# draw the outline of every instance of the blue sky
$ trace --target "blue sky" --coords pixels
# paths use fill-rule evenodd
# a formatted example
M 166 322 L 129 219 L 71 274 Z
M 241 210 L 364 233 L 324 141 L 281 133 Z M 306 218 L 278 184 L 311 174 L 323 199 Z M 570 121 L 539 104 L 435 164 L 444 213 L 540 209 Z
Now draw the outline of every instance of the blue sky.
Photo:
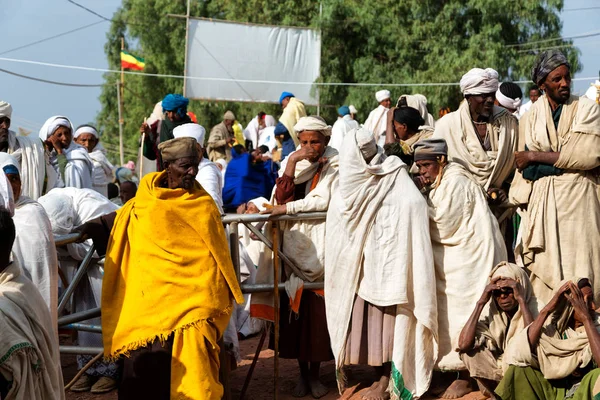
M 102 20 L 65 0 L 3 0 L 0 14 L 6 39 L 0 47 L 0 58 L 11 58 L 99 68 L 108 68 L 103 48 L 110 23 L 104 22 L 91 26 Z M 82 88 L 58 86 L 24 79 L 0 71 L 1 100 L 9 101 L 14 107 L 12 128 L 22 127 L 37 132 L 47 118 L 54 115 L 66 115 L 77 125 L 94 121 L 100 106 L 99 99 L 100 87 Z M 565 10 L 561 15 L 563 22 L 562 36 L 566 37 L 600 31 L 600 0 L 565 0 Z M 36 65 L 31 65 L 0 60 L 0 68 L 21 74 L 55 81 L 84 84 L 99 84 L 103 82 L 102 73 L 54 68 Z M 600 36 L 575 39 L 575 44 L 580 50 L 584 69 L 574 77 L 597 77 L 600 66 Z M 78 0 L 78 2 L 104 16 L 111 17 L 121 4 L 121 0 Z M 8 50 L 73 29 L 88 26 L 77 32 L 12 52 Z M 574 82 L 574 92 L 582 94 L 589 86 L 589 81 Z

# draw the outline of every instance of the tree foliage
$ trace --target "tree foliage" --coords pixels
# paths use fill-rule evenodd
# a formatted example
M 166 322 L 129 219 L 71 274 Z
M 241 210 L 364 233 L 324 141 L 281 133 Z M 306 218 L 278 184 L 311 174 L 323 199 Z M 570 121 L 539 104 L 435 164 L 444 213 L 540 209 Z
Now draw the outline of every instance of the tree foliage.
M 574 71 L 579 71 L 578 52 L 571 42 L 559 39 L 561 28 L 559 13 L 563 6 L 563 0 L 351 0 L 283 0 L 275 2 L 260 0 L 191 0 L 191 16 L 264 24 L 313 27 L 322 31 L 321 82 L 410 84 L 415 83 L 456 83 L 465 72 L 474 67 L 493 67 L 506 80 L 528 80 L 536 53 L 545 48 L 560 48 L 567 53 Z M 183 74 L 185 47 L 185 19 L 166 16 L 170 14 L 184 15 L 186 11 L 186 0 L 123 0 L 122 7 L 115 13 L 105 48 L 111 68 L 119 69 L 120 38 L 125 36 L 126 48 L 147 60 L 144 72 L 177 75 Z M 462 97 L 458 86 L 327 86 L 320 87 L 322 114 L 329 122 L 335 121 L 336 109 L 340 104 L 353 104 L 359 109 L 362 120 L 375 105 L 374 91 L 384 88 L 391 90 L 393 98 L 412 93 L 423 93 L 429 100 L 429 111 L 435 116 L 440 107 L 456 108 Z M 150 114 L 155 103 L 168 93 L 182 93 L 182 79 L 127 75 L 124 98 L 125 143 L 128 154 L 136 154 L 139 136 L 138 129 L 144 117 Z M 260 109 L 277 117 L 281 112 L 278 105 L 198 101 L 192 101 L 189 107 L 207 129 L 219 122 L 226 108 L 232 110 L 243 124 L 247 123 Z M 98 116 L 98 124 L 106 133 L 103 139 L 114 154 L 118 142 L 117 87 L 118 74 L 107 74 L 101 97 L 102 109 Z

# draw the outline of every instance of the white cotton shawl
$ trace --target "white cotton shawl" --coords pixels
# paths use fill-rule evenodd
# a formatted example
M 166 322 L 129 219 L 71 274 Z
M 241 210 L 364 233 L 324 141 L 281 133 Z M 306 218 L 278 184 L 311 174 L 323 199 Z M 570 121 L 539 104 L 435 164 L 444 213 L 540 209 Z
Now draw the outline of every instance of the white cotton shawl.
M 92 172 L 93 174 L 94 164 L 87 151 L 84 147 L 72 141 L 68 148 L 63 150 L 64 154 L 67 159 L 67 165 L 65 166 L 64 177 L 65 186 L 86 189 L 92 189 L 93 185 Z
M 223 176 L 216 164 L 203 157 L 200 162 L 198 172 L 196 176 L 196 180 L 213 199 L 221 214 L 223 214 L 223 202 L 222 198 L 223 182 Z
M 445 139 L 448 146 L 448 159 L 461 165 L 472 174 L 477 183 L 486 190 L 490 188 L 500 188 L 505 181 L 515 169 L 515 162 L 514 153 L 517 149 L 518 135 L 518 121 L 506 110 L 495 105 L 491 123 L 486 124 L 491 145 L 491 151 L 485 151 L 479 140 L 471 119 L 468 103 L 464 100 L 457 111 L 448 114 L 436 122 L 433 138 L 440 138 Z
M 443 370 L 455 370 L 466 369 L 456 350 L 460 333 L 470 315 L 473 306 L 480 297 L 487 283 L 489 274 L 494 266 L 507 259 L 505 244 L 496 219 L 488 206 L 485 194 L 482 189 L 468 172 L 459 164 L 449 163 L 444 169 L 439 185 L 431 190 L 428 200 L 431 238 L 435 263 L 438 309 L 439 356 L 438 367 Z
M 37 290 L 29 280 L 22 275 L 17 261 L 13 261 L 12 265 L 0 273 L 0 325 L 2 329 L 0 336 L 0 373 L 13 383 L 5 400 L 36 399 L 44 399 L 61 400 L 65 399 L 59 351 L 58 338 L 55 332 L 56 327 L 52 322 L 47 306 Z
M 98 143 L 89 155 L 93 165 L 92 175 L 93 189 L 107 198 L 108 194 L 107 185 L 114 180 L 114 172 L 115 168 L 106 156 L 106 150 L 101 143 Z
M 37 202 L 25 196 L 20 196 L 16 204 L 15 214 L 13 219 L 15 224 L 16 232 L 15 242 L 13 246 L 13 256 L 18 262 L 25 276 L 31 280 L 42 296 L 51 314 L 53 326 L 57 328 L 58 271 L 58 260 L 51 223 L 43 207 Z
M 45 152 L 43 144 L 41 140 L 34 136 L 30 137 L 18 136 L 13 132 L 9 130 L 9 146 L 8 153 L 14 156 L 20 162 L 20 172 L 22 184 L 22 195 L 29 197 L 36 201 L 43 194 L 45 177 L 48 172 L 48 181 L 46 185 L 48 191 L 55 186 L 57 177 L 53 170 L 49 165 L 48 157 Z
M 3 170 L 0 167 L 0 207 L 6 208 L 12 217 L 14 214 L 15 202 L 13 197 L 13 193 L 11 185 Z
M 331 131 L 331 138 L 328 144 L 329 146 L 338 150 L 341 150 L 342 144 L 345 137 L 351 130 L 360 128 L 358 122 L 352 119 L 350 115 L 346 115 L 338 119 L 333 125 Z
M 380 148 L 371 162 L 367 164 L 359 149 L 354 129 L 345 138 L 340 156 L 340 169 L 338 187 L 333 194 L 326 221 L 325 284 L 326 312 L 332 348 L 338 370 L 344 366 L 345 347 L 355 294 L 377 306 L 397 305 L 393 351 L 394 365 L 401 374 L 407 388 L 415 395 L 420 396 L 429 388 L 433 367 L 437 358 L 437 308 L 435 288 L 430 283 L 435 281 L 426 203 L 408 175 L 407 166 L 397 157 L 386 157 Z
M 374 133 L 375 140 L 378 145 L 383 145 L 382 140 L 385 141 L 385 136 L 387 121 L 387 113 L 389 109 L 381 105 L 378 106 L 378 107 L 370 112 L 368 117 L 363 126 L 369 131 Z

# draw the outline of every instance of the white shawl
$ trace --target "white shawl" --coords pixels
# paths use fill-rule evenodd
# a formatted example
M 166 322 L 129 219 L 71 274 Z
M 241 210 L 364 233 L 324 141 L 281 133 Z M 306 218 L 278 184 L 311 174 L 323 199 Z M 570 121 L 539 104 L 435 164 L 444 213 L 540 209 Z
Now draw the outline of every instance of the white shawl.
M 518 129 L 518 121 L 505 109 L 494 106 L 492 122 L 487 124 L 487 129 L 491 145 L 491 151 L 485 151 L 479 140 L 471 119 L 468 103 L 464 100 L 457 111 L 448 114 L 436 122 L 433 138 L 441 138 L 446 140 L 448 147 L 448 159 L 461 165 L 472 174 L 477 183 L 486 190 L 490 188 L 500 188 L 515 169 L 514 153 L 517 149 Z
M 13 256 L 18 262 L 25 276 L 30 279 L 39 291 L 49 309 L 54 328 L 57 328 L 58 269 L 58 261 L 51 223 L 43 207 L 37 202 L 25 196 L 20 196 L 16 204 L 14 219 L 16 230 L 16 238 L 13 247 Z
M 59 400 L 65 399 L 57 336 L 47 306 L 39 293 L 28 279 L 22 276 L 17 261 L 0 273 L 0 326 L 2 327 L 0 337 L 0 372 L 7 380 L 12 381 L 12 386 L 5 400 L 38 399 L 46 399 Z
M 9 131 L 9 140 L 8 153 L 14 156 L 20 164 L 20 173 L 22 184 L 22 195 L 29 197 L 36 201 L 43 194 L 44 184 L 47 170 L 55 171 L 51 168 L 47 168 L 49 165 L 48 157 L 45 153 L 44 147 L 40 139 L 35 136 L 32 137 L 18 136 L 13 132 Z M 50 190 L 54 185 L 57 177 L 50 173 L 47 186 Z
M 89 155 L 93 165 L 92 175 L 93 189 L 106 197 L 108 196 L 107 185 L 114 180 L 114 176 L 113 172 L 115 168 L 106 156 L 106 149 L 99 142 L 94 149 Z
M 369 115 L 363 126 L 369 131 L 373 132 L 375 139 L 376 143 L 381 146 L 383 145 L 383 141 L 385 141 L 385 135 L 387 124 L 387 113 L 389 109 L 381 105 L 379 105 L 376 109 L 372 110 Z
M 358 129 L 359 125 L 357 121 L 353 120 L 350 115 L 346 115 L 341 118 L 338 118 L 336 122 L 332 125 L 332 132 L 330 141 L 328 145 L 336 150 L 340 151 L 345 137 L 352 129 Z
M 216 164 L 203 157 L 200 162 L 198 172 L 196 176 L 196 179 L 207 193 L 213 198 L 221 214 L 223 214 L 223 202 L 222 198 L 223 182 L 223 176 Z
M 94 166 L 93 168 L 93 163 L 86 149 L 72 141 L 68 148 L 63 151 L 65 156 L 67 159 L 67 165 L 65 166 L 64 177 L 65 186 L 69 187 L 93 189 L 92 173 Z
M 496 219 L 489 208 L 484 192 L 471 175 L 460 164 L 450 163 L 443 169 L 443 175 L 438 186 L 431 190 L 428 201 L 430 221 L 430 229 L 436 273 L 440 353 L 438 364 L 439 369 L 457 370 L 466 368 L 456 352 L 458 337 L 469 317 L 473 306 L 480 297 L 485 287 L 492 268 L 502 261 L 508 260 L 505 245 Z
M 435 288 L 430 283 L 435 281 L 426 203 L 407 173 L 407 166 L 397 157 L 386 158 L 381 149 L 368 165 L 364 159 L 356 142 L 356 131 L 350 131 L 344 141 L 340 158 L 338 189 L 334 192 L 328 212 L 326 226 L 325 290 L 328 327 L 337 368 L 341 369 L 344 364 L 345 347 L 355 294 L 377 306 L 397 305 L 393 353 L 394 366 L 402 375 L 405 385 L 413 394 L 420 396 L 428 389 L 434 364 L 437 358 L 437 309 Z

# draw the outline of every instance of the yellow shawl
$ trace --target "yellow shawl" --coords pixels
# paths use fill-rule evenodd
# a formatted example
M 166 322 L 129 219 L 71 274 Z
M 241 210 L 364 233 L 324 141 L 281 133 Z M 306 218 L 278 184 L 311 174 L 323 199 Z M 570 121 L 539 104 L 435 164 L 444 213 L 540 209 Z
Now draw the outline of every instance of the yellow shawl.
M 304 104 L 300 101 L 293 97 L 291 97 L 279 120 L 287 129 L 290 135 L 294 142 L 295 146 L 299 146 L 299 141 L 294 127 L 298 121 L 302 117 L 307 116 Z
M 173 345 L 171 379 L 171 398 L 202 399 L 221 398 L 223 391 L 218 379 L 219 360 L 217 343 L 227 325 L 232 309 L 232 295 L 240 305 L 244 300 L 234 272 L 219 211 L 209 195 L 198 184 L 191 190 L 162 188 L 158 185 L 166 172 L 147 174 L 140 184 L 136 197 L 119 210 L 113 227 L 106 257 L 103 285 L 102 322 L 105 356 L 113 359 L 150 344 L 157 339 L 165 340 L 173 333 Z

